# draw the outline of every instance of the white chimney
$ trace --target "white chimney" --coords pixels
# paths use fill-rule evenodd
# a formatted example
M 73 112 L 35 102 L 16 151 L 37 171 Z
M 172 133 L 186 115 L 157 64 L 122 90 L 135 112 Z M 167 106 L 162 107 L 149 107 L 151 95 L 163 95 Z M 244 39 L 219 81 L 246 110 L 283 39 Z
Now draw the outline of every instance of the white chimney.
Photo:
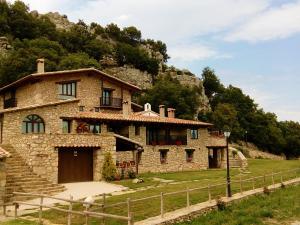
M 45 72 L 44 65 L 44 61 L 45 61 L 42 57 L 41 59 L 37 59 L 36 63 L 37 61 L 37 73 L 44 73 Z
M 175 109 L 173 108 L 168 108 L 167 111 L 169 119 L 170 118 L 175 118 Z
M 144 111 L 151 111 L 151 104 L 150 103 L 146 103 L 144 106 Z
M 159 111 L 160 117 L 165 117 L 165 105 L 159 105 Z

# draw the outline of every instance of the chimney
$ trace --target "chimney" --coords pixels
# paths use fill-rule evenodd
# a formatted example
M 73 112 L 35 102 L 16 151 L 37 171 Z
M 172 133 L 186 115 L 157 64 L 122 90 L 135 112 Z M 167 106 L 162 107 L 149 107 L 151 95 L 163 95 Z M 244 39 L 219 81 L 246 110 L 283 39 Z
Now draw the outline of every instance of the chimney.
M 165 117 L 165 105 L 159 105 L 159 111 L 160 117 Z
M 44 65 L 44 60 L 42 57 L 41 59 L 37 59 L 36 63 L 37 61 L 37 73 L 44 73 L 45 72 Z
M 175 109 L 173 108 L 168 108 L 167 111 L 169 119 L 170 118 L 175 118 Z
M 129 102 L 125 100 L 125 101 L 122 102 L 122 108 L 123 116 L 125 117 L 129 116 L 129 110 L 130 110 L 129 106 Z

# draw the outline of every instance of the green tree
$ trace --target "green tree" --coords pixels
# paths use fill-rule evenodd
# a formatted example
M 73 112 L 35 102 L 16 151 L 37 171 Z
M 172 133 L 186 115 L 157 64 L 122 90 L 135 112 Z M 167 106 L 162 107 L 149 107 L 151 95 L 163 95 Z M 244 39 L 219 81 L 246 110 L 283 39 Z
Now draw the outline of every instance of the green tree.
M 62 70 L 66 70 L 84 68 L 88 68 L 92 67 L 100 69 L 100 64 L 94 59 L 89 57 L 89 55 L 85 53 L 72 53 L 62 58 L 58 66 L 59 69 Z
M 107 43 L 103 41 L 96 39 L 94 39 L 90 41 L 83 47 L 85 52 L 89 54 L 89 56 L 95 58 L 93 59 L 99 60 L 105 55 L 110 54 L 112 53 L 111 46 Z
M 122 33 L 122 37 L 123 41 L 128 42 L 126 43 L 132 44 L 139 43 L 141 40 L 141 31 L 136 28 L 137 27 L 131 26 L 129 27 L 127 27 L 123 28 Z
M 110 24 L 108 24 L 105 28 L 105 33 L 107 33 L 109 37 L 110 37 L 115 40 L 119 40 L 121 36 L 121 30 L 116 24 L 112 23 Z
M 221 93 L 224 91 L 224 87 L 221 83 L 219 79 L 215 74 L 214 70 L 213 70 L 208 67 L 207 67 L 203 69 L 202 73 L 203 85 L 205 89 L 205 93 L 207 97 L 211 100 L 212 99 L 214 95 Z
M 117 172 L 116 167 L 114 163 L 110 152 L 106 152 L 104 156 L 104 162 L 102 168 L 102 178 L 106 180 L 107 181 L 113 181 L 115 178 Z
M 155 83 L 153 87 L 145 91 L 145 93 L 141 96 L 140 101 L 141 104 L 150 103 L 155 111 L 158 111 L 159 105 L 163 104 L 167 107 L 174 108 L 177 110 L 175 112 L 177 117 L 185 119 L 194 119 L 196 113 L 199 106 L 199 99 L 195 90 L 191 88 L 181 85 L 177 80 L 170 77 L 163 77 L 158 79 Z

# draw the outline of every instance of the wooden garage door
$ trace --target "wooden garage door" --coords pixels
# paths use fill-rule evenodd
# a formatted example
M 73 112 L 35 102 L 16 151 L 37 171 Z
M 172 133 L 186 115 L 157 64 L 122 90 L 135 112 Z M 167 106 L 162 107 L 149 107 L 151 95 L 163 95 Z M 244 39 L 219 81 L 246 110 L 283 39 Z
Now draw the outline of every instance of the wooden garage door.
M 93 181 L 93 149 L 79 148 L 60 148 L 58 154 L 58 182 L 61 183 L 75 182 L 88 181 Z

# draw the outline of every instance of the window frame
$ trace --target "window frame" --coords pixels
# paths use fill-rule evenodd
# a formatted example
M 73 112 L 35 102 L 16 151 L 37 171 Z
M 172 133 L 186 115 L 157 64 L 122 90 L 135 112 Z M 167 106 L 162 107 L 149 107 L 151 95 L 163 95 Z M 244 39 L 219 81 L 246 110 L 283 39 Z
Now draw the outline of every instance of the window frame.
M 62 133 L 63 133 L 67 134 L 66 133 L 71 133 L 72 131 L 72 121 L 70 120 L 63 119 L 62 122 Z M 67 122 L 67 131 L 65 132 L 64 129 L 64 122 Z
M 22 133 L 37 134 L 45 133 L 45 123 L 43 119 L 39 116 L 35 114 L 30 114 L 23 119 L 22 124 Z
M 167 164 L 168 155 L 168 151 L 170 150 L 166 149 L 161 149 L 159 150 L 160 154 L 160 163 L 163 164 Z
M 96 134 L 100 134 L 101 132 L 101 124 L 99 123 L 90 123 L 92 124 L 89 123 L 88 125 L 89 129 L 89 133 Z M 97 132 L 94 132 L 94 130 L 95 128 Z M 99 129 L 96 128 L 97 126 L 98 128 Z
M 199 139 L 199 133 L 198 129 L 194 128 L 190 129 L 190 138 L 193 139 Z
M 58 91 L 59 97 L 65 99 L 65 98 L 69 99 L 72 98 L 76 98 L 77 96 L 77 81 L 64 81 L 66 82 L 61 82 L 57 83 L 58 85 Z
M 192 163 L 194 160 L 194 155 L 195 149 L 185 149 L 186 155 L 186 162 L 188 163 Z M 191 154 L 191 157 L 188 155 Z

